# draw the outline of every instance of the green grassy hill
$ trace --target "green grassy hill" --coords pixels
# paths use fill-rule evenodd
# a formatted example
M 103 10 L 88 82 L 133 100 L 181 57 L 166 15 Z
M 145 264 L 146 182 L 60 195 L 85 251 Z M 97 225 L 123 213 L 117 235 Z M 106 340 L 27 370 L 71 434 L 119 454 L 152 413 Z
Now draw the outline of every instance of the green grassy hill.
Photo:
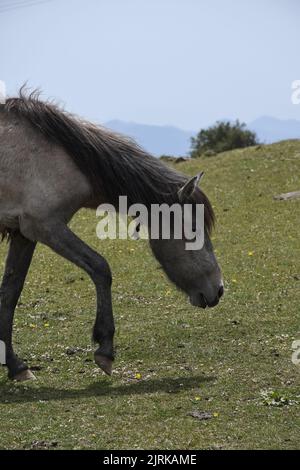
M 117 330 L 116 338 L 117 356 L 113 378 L 107 378 L 94 366 L 90 334 L 94 318 L 95 298 L 94 288 L 86 275 L 42 246 L 37 250 L 20 304 L 16 312 L 15 343 L 18 352 L 35 368 L 38 379 L 35 383 L 15 384 L 7 381 L 4 368 L 0 376 L 0 411 L 1 421 L 0 448 L 100 448 L 126 449 L 131 448 L 178 449 L 299 448 L 300 417 L 300 367 L 292 363 L 292 342 L 300 338 L 299 300 L 300 296 L 300 200 L 274 201 L 273 195 L 300 189 L 300 141 L 287 141 L 276 144 L 239 150 L 179 164 L 175 167 L 191 175 L 204 169 L 203 188 L 211 199 L 217 215 L 217 223 L 213 241 L 225 279 L 225 295 L 217 308 L 202 310 L 190 306 L 187 299 L 168 282 L 152 256 L 145 241 L 99 241 L 95 234 L 97 220 L 94 212 L 82 211 L 72 222 L 73 229 L 109 260 L 114 275 L 113 296 Z M 211 419 L 201 421 L 188 414 L 194 411 L 211 412 Z M 2 244 L 0 253 L 3 266 L 6 246 Z

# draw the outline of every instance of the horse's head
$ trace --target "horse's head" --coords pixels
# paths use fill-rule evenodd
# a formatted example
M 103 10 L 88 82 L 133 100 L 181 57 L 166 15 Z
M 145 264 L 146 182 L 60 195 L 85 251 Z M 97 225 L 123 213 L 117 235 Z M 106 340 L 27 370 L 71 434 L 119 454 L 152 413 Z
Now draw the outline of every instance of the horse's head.
M 207 306 L 212 307 L 218 304 L 220 298 L 224 291 L 221 271 L 215 256 L 209 234 L 210 233 L 214 218 L 213 211 L 208 199 L 198 187 L 198 183 L 203 173 L 192 178 L 178 191 L 180 203 L 192 203 L 193 207 L 197 204 L 203 204 L 205 217 L 204 240 L 203 246 L 198 249 L 187 249 L 187 243 L 192 240 L 187 240 L 183 231 L 183 236 L 179 239 L 174 238 L 174 230 L 171 230 L 171 235 L 170 239 L 150 239 L 150 244 L 154 254 L 169 278 L 175 285 L 188 294 L 192 305 L 204 308 Z M 193 210 L 192 221 L 195 226 L 196 211 Z

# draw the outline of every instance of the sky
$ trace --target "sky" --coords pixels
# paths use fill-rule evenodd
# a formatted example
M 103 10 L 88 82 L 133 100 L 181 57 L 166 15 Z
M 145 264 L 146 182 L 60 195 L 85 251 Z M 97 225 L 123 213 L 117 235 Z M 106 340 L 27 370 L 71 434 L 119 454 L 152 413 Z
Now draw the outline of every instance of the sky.
M 8 93 L 13 96 L 26 80 L 32 88 L 39 87 L 43 90 L 43 97 L 54 99 L 73 112 L 100 123 L 114 119 L 149 124 L 172 125 L 189 130 L 197 130 L 220 119 L 238 119 L 248 122 L 264 114 L 285 119 L 292 118 L 300 120 L 300 105 L 291 104 L 292 82 L 300 78 L 300 2 L 296 0 L 0 0 L 0 80 L 5 81 Z

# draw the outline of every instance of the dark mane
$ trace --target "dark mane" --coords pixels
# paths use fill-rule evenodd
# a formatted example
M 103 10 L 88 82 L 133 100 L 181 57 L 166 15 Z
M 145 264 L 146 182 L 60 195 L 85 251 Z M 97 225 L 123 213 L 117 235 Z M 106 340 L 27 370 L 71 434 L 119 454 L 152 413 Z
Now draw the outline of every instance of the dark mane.
M 21 89 L 19 97 L 8 99 L 4 107 L 6 111 L 14 113 L 26 119 L 45 136 L 50 140 L 63 146 L 80 170 L 89 180 L 95 195 L 105 192 L 108 202 L 117 205 L 119 195 L 128 195 L 128 204 L 143 203 L 148 207 L 153 203 L 159 204 L 163 203 L 172 204 L 178 201 L 177 190 L 186 182 L 187 177 L 166 166 L 159 160 L 149 154 L 130 139 L 80 119 L 66 112 L 53 103 L 40 101 L 37 91 L 25 96 Z M 214 214 L 210 202 L 204 193 L 199 189 L 196 202 L 205 204 L 205 222 L 207 230 L 210 231 L 214 222 Z

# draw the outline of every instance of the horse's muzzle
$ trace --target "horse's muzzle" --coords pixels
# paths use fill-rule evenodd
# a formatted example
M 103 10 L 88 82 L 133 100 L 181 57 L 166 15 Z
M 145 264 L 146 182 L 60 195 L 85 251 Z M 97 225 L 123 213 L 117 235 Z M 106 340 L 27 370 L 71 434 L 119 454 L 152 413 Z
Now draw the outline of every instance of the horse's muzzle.
M 200 293 L 198 293 L 190 295 L 190 303 L 194 306 L 203 308 L 216 306 L 219 302 L 220 298 L 222 297 L 224 292 L 224 288 L 222 284 L 219 289 L 216 297 L 212 301 L 208 301 L 204 294 Z

